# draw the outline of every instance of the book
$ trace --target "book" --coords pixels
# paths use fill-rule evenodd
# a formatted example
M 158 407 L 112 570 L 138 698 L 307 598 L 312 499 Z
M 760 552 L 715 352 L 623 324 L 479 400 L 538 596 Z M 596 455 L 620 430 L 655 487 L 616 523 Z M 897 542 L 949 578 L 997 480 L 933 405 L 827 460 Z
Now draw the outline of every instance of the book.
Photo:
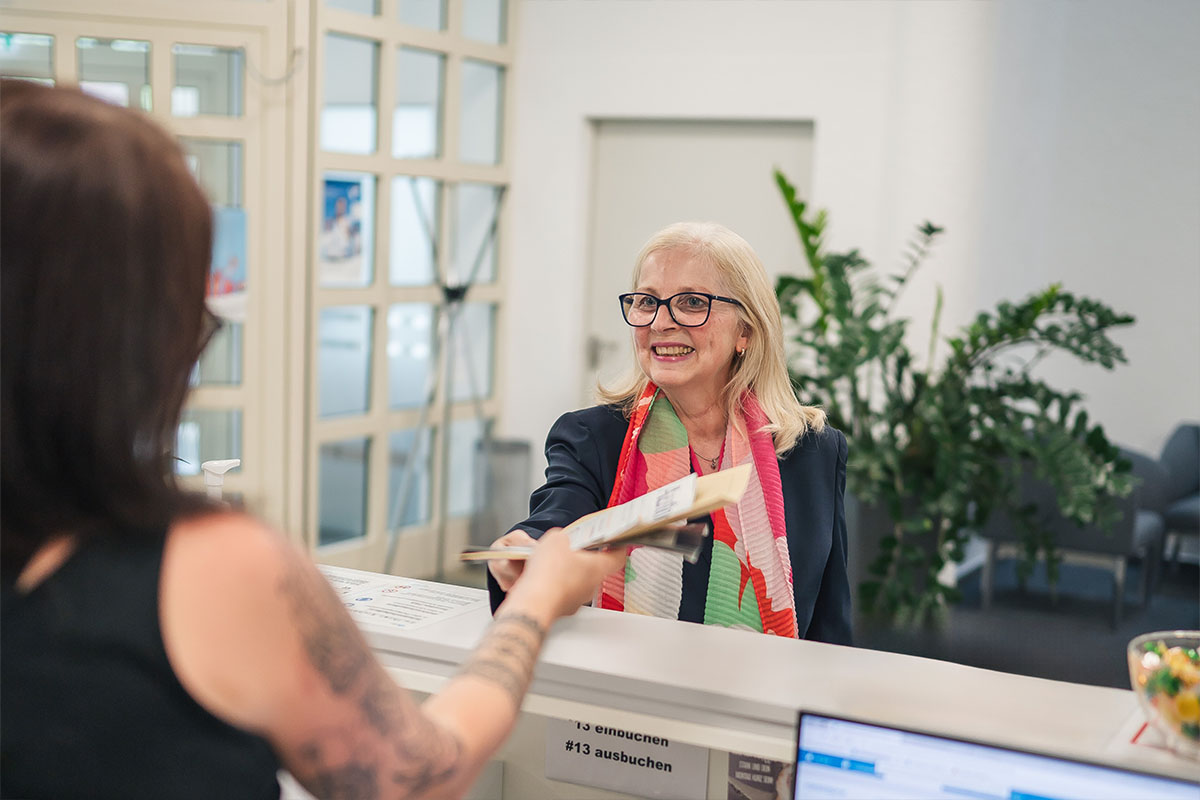
M 703 539 L 709 535 L 708 525 L 701 523 L 674 523 L 653 530 L 643 535 L 621 540 L 621 546 L 647 546 L 679 554 L 690 563 L 696 563 L 703 546 Z M 469 546 L 460 553 L 460 561 L 506 560 L 525 560 L 531 556 L 534 548 L 530 546 L 515 546 L 504 548 Z
M 751 468 L 748 463 L 740 466 L 701 476 L 693 473 L 618 506 L 603 509 L 580 518 L 565 528 L 573 549 L 583 550 L 636 545 L 661 548 L 679 553 L 693 563 L 708 532 L 706 525 L 697 523 L 685 524 L 688 519 L 698 517 L 739 501 L 748 484 Z M 493 559 L 526 559 L 533 549 L 529 547 L 472 547 L 464 550 L 459 557 L 461 561 L 481 561 Z

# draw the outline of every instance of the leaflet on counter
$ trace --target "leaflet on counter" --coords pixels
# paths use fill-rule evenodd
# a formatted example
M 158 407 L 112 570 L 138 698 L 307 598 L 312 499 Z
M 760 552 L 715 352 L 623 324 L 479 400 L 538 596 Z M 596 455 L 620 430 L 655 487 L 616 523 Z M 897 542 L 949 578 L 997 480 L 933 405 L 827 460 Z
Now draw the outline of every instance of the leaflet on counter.
M 487 606 L 486 594 L 477 589 L 319 564 L 320 570 L 360 626 L 388 630 L 421 628 Z

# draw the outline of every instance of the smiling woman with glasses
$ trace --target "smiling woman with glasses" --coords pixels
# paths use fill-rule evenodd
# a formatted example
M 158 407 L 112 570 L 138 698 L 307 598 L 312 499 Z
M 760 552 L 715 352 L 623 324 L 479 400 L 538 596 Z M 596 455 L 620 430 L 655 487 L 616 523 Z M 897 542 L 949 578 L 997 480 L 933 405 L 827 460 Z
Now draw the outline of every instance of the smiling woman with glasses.
M 692 472 L 705 473 L 749 463 L 756 475 L 741 502 L 710 515 L 712 535 L 695 565 L 660 550 L 634 547 L 625 569 L 606 578 L 597 602 L 603 608 L 845 644 L 850 642 L 850 592 L 846 570 L 846 535 L 843 502 L 847 447 L 844 435 L 826 425 L 822 411 L 799 404 L 788 375 L 779 310 L 766 270 L 748 243 L 731 230 L 714 223 L 678 223 L 658 232 L 645 244 L 635 263 L 632 291 L 619 295 L 621 314 L 631 328 L 633 367 L 624 380 L 599 392 L 600 405 L 563 415 L 553 426 L 546 441 L 547 481 L 531 498 L 532 515 L 499 540 L 500 545 L 528 544 L 544 532 L 602 508 L 624 502 Z M 520 561 L 490 561 L 489 584 L 495 605 L 520 571 Z

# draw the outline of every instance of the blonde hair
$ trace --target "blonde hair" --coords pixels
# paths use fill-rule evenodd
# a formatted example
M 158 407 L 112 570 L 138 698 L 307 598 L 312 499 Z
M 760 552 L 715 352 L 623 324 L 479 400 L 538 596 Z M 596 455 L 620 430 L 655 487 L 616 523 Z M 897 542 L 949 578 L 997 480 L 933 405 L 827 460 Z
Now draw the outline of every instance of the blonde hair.
M 682 251 L 709 264 L 722 279 L 724 291 L 742 304 L 738 309 L 740 319 L 746 327 L 749 343 L 743 355 L 732 359 L 731 375 L 721 394 L 728 418 L 740 420 L 740 400 L 746 390 L 752 390 L 770 423 L 763 429 L 773 434 L 776 453 L 783 455 L 809 430 L 822 431 L 825 424 L 825 413 L 819 408 L 802 405 L 797 398 L 789 376 L 783 346 L 783 329 L 777 300 L 764 266 L 749 244 L 732 230 L 713 222 L 683 222 L 668 226 L 651 237 L 638 253 L 633 274 L 633 286 L 637 287 L 645 261 L 655 252 Z M 621 406 L 628 415 L 649 381 L 635 359 L 633 368 L 610 387 L 598 386 L 598 401 Z

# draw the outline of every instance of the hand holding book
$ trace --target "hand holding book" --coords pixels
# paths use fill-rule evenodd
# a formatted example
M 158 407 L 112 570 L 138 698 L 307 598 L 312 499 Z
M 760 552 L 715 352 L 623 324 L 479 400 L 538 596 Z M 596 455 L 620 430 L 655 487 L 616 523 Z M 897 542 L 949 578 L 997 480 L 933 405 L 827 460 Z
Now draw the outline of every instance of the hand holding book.
M 749 481 L 750 465 L 742 466 L 702 476 L 691 474 L 623 504 L 586 515 L 565 528 L 573 549 L 581 550 L 636 545 L 661 548 L 680 553 L 693 564 L 708 533 L 707 526 L 700 523 L 682 524 L 686 521 L 739 501 Z M 528 557 L 532 547 L 467 548 L 460 555 L 460 561 L 503 559 L 521 560 Z

